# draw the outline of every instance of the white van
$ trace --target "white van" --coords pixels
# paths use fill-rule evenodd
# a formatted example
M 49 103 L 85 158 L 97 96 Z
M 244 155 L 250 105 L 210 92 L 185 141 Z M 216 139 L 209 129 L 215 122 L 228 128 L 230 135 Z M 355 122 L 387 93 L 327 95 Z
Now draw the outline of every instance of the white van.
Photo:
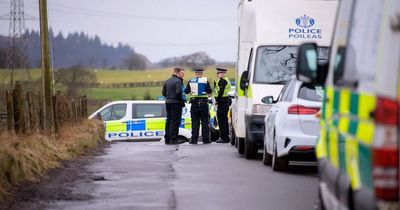
M 264 118 L 271 105 L 262 104 L 262 97 L 271 96 L 277 97 L 285 83 L 294 75 L 298 46 L 305 42 L 315 42 L 320 46 L 321 59 L 328 59 L 328 47 L 331 41 L 332 33 L 337 6 L 337 1 L 311 0 L 241 0 L 239 4 L 238 47 L 238 54 L 236 71 L 237 83 L 235 102 L 232 107 L 232 121 L 231 136 L 234 138 L 240 154 L 244 153 L 246 158 L 255 158 L 263 144 Z

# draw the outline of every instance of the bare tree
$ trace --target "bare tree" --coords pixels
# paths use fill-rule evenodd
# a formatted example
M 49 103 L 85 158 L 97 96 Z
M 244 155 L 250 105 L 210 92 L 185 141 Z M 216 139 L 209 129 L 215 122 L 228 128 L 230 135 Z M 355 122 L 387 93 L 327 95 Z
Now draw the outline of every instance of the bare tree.
M 73 66 L 69 68 L 64 68 L 60 69 L 55 72 L 55 82 L 59 84 L 63 85 L 67 87 L 67 94 L 68 96 L 72 96 L 74 97 L 78 95 L 82 89 L 83 88 L 87 87 L 90 83 L 94 83 L 97 81 L 96 76 L 96 74 L 92 71 L 81 66 Z

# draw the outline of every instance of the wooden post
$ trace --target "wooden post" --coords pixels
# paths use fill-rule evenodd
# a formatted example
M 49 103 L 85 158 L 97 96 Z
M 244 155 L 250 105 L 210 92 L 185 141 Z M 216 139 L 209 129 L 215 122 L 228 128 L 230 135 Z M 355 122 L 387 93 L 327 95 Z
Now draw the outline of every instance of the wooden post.
M 31 132 L 36 132 L 36 116 L 34 110 L 35 103 L 34 100 L 34 95 L 32 91 L 28 91 L 27 94 L 28 104 L 29 122 Z
M 13 99 L 13 95 L 11 91 L 6 91 L 6 95 L 7 111 L 7 128 L 9 132 L 13 132 L 14 130 L 14 108 Z
M 63 99 L 62 92 L 60 91 L 58 91 L 56 92 L 57 102 L 54 109 L 56 110 L 57 114 L 54 116 L 57 120 L 58 126 L 60 130 L 63 126 L 63 112 L 62 108 L 64 100 L 63 102 Z
M 88 117 L 87 102 L 87 97 L 85 94 L 82 99 L 82 114 L 83 118 L 87 119 L 86 118 Z
M 25 107 L 25 103 L 23 90 L 22 86 L 18 81 L 15 85 L 14 96 L 14 101 L 15 115 L 14 120 L 15 126 L 15 130 L 17 134 L 26 134 L 27 132 L 26 120 Z
M 44 120 L 45 122 L 44 107 L 44 99 L 42 94 L 39 90 L 38 95 L 38 106 L 39 122 L 39 126 L 40 130 L 44 130 L 45 129 Z
M 49 45 L 48 31 L 47 8 L 47 0 L 39 0 L 40 27 L 41 49 L 41 58 L 42 76 L 43 86 L 44 108 L 44 112 L 45 120 L 44 126 L 47 131 L 53 132 L 53 112 L 52 108 L 53 108 L 52 104 L 53 86 L 53 75 L 51 67 L 51 63 Z
M 82 105 L 81 101 L 81 97 L 79 96 L 76 98 L 77 102 L 76 100 L 77 112 L 77 116 L 79 121 L 82 120 L 82 108 L 81 104 Z
M 56 135 L 58 132 L 59 134 L 60 129 L 59 118 L 59 114 L 57 108 L 57 106 L 59 102 L 59 97 L 56 96 L 58 95 L 54 95 L 55 96 L 52 96 L 53 111 L 54 121 L 54 127 Z

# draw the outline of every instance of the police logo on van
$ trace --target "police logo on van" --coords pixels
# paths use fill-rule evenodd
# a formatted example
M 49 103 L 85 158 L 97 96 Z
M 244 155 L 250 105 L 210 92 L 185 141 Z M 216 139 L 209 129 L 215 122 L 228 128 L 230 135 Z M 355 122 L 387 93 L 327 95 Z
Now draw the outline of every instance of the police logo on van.
M 289 28 L 289 38 L 294 39 L 322 39 L 322 32 L 320 28 L 315 28 L 316 20 L 313 18 L 304 14 L 304 15 L 299 17 L 295 19 L 295 23 L 297 27 Z
M 301 27 L 306 28 L 308 28 L 314 25 L 315 24 L 315 20 L 312 18 L 306 15 L 302 16 L 301 17 L 296 19 L 296 24 Z

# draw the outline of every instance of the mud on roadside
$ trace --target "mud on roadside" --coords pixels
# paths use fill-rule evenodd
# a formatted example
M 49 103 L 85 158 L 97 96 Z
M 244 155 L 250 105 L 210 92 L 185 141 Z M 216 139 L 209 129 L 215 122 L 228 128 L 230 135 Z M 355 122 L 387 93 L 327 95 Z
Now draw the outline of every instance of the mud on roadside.
M 37 183 L 29 182 L 24 183 L 12 189 L 12 196 L 3 202 L 0 202 L 0 210 L 6 209 L 21 210 L 29 209 L 30 210 L 39 210 L 44 209 L 53 202 L 63 200 L 79 200 L 79 201 L 92 199 L 89 193 L 93 189 L 82 188 L 79 193 L 71 191 L 71 189 L 80 185 L 103 179 L 101 177 L 97 177 L 86 169 L 86 166 L 97 156 L 99 156 L 105 153 L 104 149 L 109 147 L 109 143 L 105 142 L 100 144 L 94 149 L 87 154 L 71 161 L 64 161 L 61 168 L 52 169 L 48 172 L 47 176 Z M 84 186 L 93 186 L 88 184 L 87 184 Z

